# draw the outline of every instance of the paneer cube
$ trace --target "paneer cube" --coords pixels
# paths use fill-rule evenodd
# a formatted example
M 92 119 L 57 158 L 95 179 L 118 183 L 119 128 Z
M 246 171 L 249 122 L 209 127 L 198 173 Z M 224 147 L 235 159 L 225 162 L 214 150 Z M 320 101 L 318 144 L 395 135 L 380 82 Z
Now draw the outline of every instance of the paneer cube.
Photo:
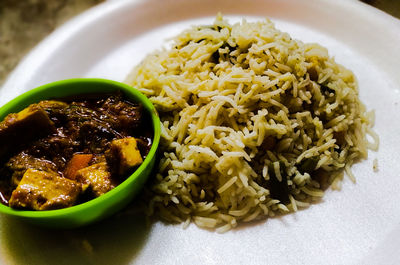
M 115 170 L 120 176 L 126 174 L 130 170 L 135 167 L 141 164 L 143 160 L 137 145 L 136 139 L 133 137 L 128 137 L 126 138 L 119 139 L 111 141 L 109 156 L 111 156 L 110 160 L 112 165 Z
M 17 155 L 12 157 L 6 164 L 6 167 L 13 171 L 11 182 L 17 187 L 19 183 L 26 171 L 26 170 L 30 168 L 42 171 L 53 172 L 57 172 L 57 167 L 54 163 L 50 161 L 45 159 L 37 158 L 24 152 L 22 152 Z
M 35 104 L 33 104 L 18 113 L 9 114 L 0 124 L 0 147 L 0 162 L 1 162 L 9 158 L 8 156 L 20 146 L 39 138 L 47 135 L 55 130 L 54 123 L 50 119 L 44 109 Z
M 108 169 L 107 162 L 102 162 L 100 163 L 94 164 L 85 168 L 81 169 L 76 172 L 76 180 L 82 183 L 84 189 L 89 187 L 92 191 L 93 195 L 97 197 L 104 194 L 116 186 L 112 184 L 111 178 L 111 174 Z
M 17 187 L 13 192 L 9 201 L 9 205 L 14 208 L 23 208 L 37 210 L 46 210 L 63 208 L 71 206 L 75 204 L 81 191 L 81 185 L 75 181 L 64 178 L 54 172 L 49 172 L 32 169 L 28 169 L 23 176 Z

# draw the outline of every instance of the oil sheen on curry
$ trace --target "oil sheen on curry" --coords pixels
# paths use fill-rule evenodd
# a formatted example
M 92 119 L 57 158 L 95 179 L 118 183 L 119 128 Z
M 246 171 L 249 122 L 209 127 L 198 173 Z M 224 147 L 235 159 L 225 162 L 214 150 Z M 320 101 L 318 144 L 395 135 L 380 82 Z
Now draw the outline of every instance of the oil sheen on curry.
M 45 100 L 31 105 L 19 112 L 10 114 L 0 123 L 0 193 L 2 203 L 16 209 L 35 210 L 48 210 L 69 207 L 90 200 L 108 192 L 122 182 L 142 163 L 150 149 L 152 141 L 153 133 L 148 125 L 150 118 L 141 105 L 127 101 L 121 93 L 104 95 L 93 95 L 62 100 Z

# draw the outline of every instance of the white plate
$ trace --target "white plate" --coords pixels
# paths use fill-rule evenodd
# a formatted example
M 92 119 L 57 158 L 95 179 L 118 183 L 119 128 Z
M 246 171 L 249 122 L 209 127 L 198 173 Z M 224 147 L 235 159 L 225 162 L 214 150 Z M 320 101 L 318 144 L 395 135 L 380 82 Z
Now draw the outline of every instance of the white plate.
M 45 83 L 61 79 L 76 77 L 102 77 L 122 81 L 130 70 L 149 52 L 162 46 L 165 40 L 192 24 L 211 23 L 219 10 L 234 22 L 243 17 L 253 20 L 268 16 L 275 22 L 278 28 L 305 42 L 317 42 L 327 47 L 338 62 L 353 70 L 358 79 L 361 99 L 371 109 L 375 109 L 377 118 L 375 129 L 382 138 L 379 153 L 370 153 L 370 158 L 353 167 L 358 183 L 354 184 L 345 178 L 342 191 L 328 191 L 322 202 L 300 212 L 241 227 L 223 235 L 199 229 L 194 224 L 184 231 L 180 225 L 166 225 L 159 222 L 147 227 L 142 217 L 127 217 L 112 219 L 97 225 L 73 231 L 49 231 L 22 224 L 1 216 L 0 222 L 2 262 L 6 264 L 234 264 L 400 264 L 400 258 L 397 251 L 400 242 L 400 182 L 399 173 L 400 123 L 396 115 L 399 111 L 400 93 L 400 55 L 398 47 L 400 40 L 400 21 L 357 1 L 298 0 L 254 0 L 250 1 L 206 0 L 171 0 L 166 1 L 109 1 L 89 11 L 66 24 L 45 40 L 26 57 L 9 78 L 0 91 L 0 106 L 18 94 Z M 377 156 L 379 163 L 379 173 L 372 172 L 372 161 Z

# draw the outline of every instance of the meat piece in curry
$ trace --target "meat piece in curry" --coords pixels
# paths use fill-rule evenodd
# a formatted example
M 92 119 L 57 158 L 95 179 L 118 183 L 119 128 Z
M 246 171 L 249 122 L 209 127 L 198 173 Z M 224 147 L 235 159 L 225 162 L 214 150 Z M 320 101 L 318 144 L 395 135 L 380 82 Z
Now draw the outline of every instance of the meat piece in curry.
M 14 208 L 32 210 L 46 210 L 63 208 L 78 204 L 97 197 L 109 191 L 118 185 L 141 164 L 149 151 L 152 143 L 153 132 L 149 128 L 150 118 L 141 105 L 127 101 L 121 93 L 117 93 L 109 95 L 89 95 L 61 100 L 45 100 L 29 106 L 18 113 L 10 114 L 0 123 L 0 182 L 0 196 L 2 203 Z

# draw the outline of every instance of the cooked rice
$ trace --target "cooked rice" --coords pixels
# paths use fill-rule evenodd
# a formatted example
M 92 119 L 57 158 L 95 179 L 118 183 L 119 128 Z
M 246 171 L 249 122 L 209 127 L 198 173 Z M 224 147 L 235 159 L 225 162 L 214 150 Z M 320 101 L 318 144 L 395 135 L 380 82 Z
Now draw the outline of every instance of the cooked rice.
M 149 55 L 133 71 L 126 81 L 148 96 L 158 110 L 162 123 L 162 156 L 159 166 L 159 171 L 151 187 L 152 195 L 149 205 L 149 212 L 169 222 L 184 222 L 185 227 L 192 221 L 198 226 L 206 228 L 217 228 L 217 232 L 224 232 L 236 226 L 238 222 L 246 222 L 307 207 L 310 203 L 322 197 L 327 184 L 332 184 L 334 188 L 339 188 L 344 169 L 354 182 L 350 167 L 355 161 L 367 158 L 367 148 L 378 149 L 378 136 L 370 129 L 374 121 L 374 112 L 367 113 L 365 107 L 359 100 L 356 79 L 351 71 L 336 63 L 328 54 L 326 49 L 317 44 L 305 44 L 276 29 L 271 21 L 251 23 L 244 21 L 231 25 L 219 15 L 212 26 L 194 26 L 176 37 L 171 48 L 162 50 Z M 375 140 L 369 144 L 366 137 L 367 133 Z

